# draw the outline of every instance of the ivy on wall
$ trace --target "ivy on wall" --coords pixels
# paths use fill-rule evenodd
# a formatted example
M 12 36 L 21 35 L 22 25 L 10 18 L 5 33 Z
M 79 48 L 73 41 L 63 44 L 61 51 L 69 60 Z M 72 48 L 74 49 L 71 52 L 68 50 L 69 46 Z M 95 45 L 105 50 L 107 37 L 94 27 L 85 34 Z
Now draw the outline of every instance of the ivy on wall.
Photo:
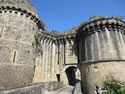
M 39 56 L 40 53 L 42 56 L 43 52 L 43 49 L 41 44 L 41 40 L 45 35 L 44 34 L 40 32 L 36 32 L 35 37 L 34 35 L 35 40 L 33 44 L 34 48 L 35 48 L 36 52 Z

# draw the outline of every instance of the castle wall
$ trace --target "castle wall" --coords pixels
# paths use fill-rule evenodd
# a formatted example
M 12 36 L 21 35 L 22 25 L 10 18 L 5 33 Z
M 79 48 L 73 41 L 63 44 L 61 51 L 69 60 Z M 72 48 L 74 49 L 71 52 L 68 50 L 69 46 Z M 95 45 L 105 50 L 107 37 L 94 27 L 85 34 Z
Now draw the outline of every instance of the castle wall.
M 62 83 L 60 82 L 50 82 L 46 83 L 39 83 L 31 84 L 27 86 L 14 89 L 2 91 L 0 91 L 0 94 L 42 94 L 53 93 L 53 90 L 58 90 L 56 89 L 62 88 Z
M 14 49 L 16 51 L 16 49 L 20 49 L 20 53 L 22 53 L 23 54 L 22 56 L 20 55 L 20 57 L 18 58 L 19 61 L 18 61 L 19 64 L 22 63 L 23 64 L 23 63 L 27 63 L 27 62 L 24 62 L 24 61 L 28 60 L 28 61 L 31 60 L 30 62 L 28 62 L 28 63 L 34 64 L 34 61 L 33 61 L 32 55 L 34 55 L 32 54 L 33 53 L 32 44 L 34 40 L 34 35 L 36 31 L 38 31 L 37 25 L 32 20 L 30 20 L 30 18 L 25 17 L 25 15 L 21 16 L 20 13 L 19 14 L 15 14 L 13 11 L 12 13 L 9 13 L 9 11 L 5 13 L 5 12 L 3 12 L 1 14 L 0 20 L 1 20 L 0 26 L 1 28 L 0 29 L 1 30 L 1 36 L 0 39 L 1 39 L 1 45 L 4 46 L 4 50 L 6 50 L 7 52 L 3 52 L 1 54 L 3 54 L 8 57 L 7 58 L 2 58 L 0 59 L 0 62 L 6 62 L 3 59 L 7 60 L 8 62 L 12 62 L 10 61 L 11 59 L 10 58 L 12 56 L 10 55 L 10 57 L 9 56 L 7 56 L 8 55 L 8 53 L 13 54 Z M 8 49 L 8 47 L 6 48 L 5 46 L 9 46 L 9 49 Z M 12 52 L 9 52 L 9 49 L 12 51 Z M 15 49 L 12 48 L 14 47 Z M 13 51 L 11 49 L 13 49 Z M 23 54 L 24 52 L 25 54 Z M 30 34 L 29 31 L 30 31 Z M 2 51 L 3 51 L 3 48 Z M 3 56 L 3 55 L 0 55 Z M 22 48 L 24 48 L 22 49 Z M 26 55 L 24 56 L 24 55 Z M 23 60 L 25 60 L 23 61 Z M 18 54 L 18 53 L 17 53 Z M 27 59 L 28 58 L 28 59 Z
M 113 77 L 114 79 L 124 81 L 125 75 L 125 73 L 122 72 L 125 71 L 124 66 L 125 68 L 125 64 L 124 64 L 125 62 L 120 62 L 114 61 L 112 62 L 98 62 L 94 64 L 82 64 L 81 67 L 81 73 L 82 83 L 83 89 L 85 94 L 97 94 L 96 89 L 96 87 L 102 88 L 104 83 L 103 82 L 108 79 L 111 79 Z
M 42 31 L 37 35 L 40 36 L 36 38 L 37 40 L 35 41 L 40 41 L 35 44 L 38 45 L 38 48 L 35 49 L 40 49 L 40 51 L 38 51 L 39 54 L 38 55 L 36 61 L 35 75 L 33 81 L 34 82 L 50 82 L 52 81 L 63 82 L 64 85 L 68 85 L 69 84 L 68 79 L 66 72 L 67 66 L 71 67 L 73 66 L 77 67 L 77 58 L 74 59 L 75 56 L 76 58 L 77 49 L 76 44 L 78 43 L 74 43 L 75 39 L 75 34 L 67 36 L 64 38 L 65 36 L 57 36 L 57 38 L 54 36 L 46 32 Z M 73 54 L 71 55 L 69 59 L 69 57 L 70 52 Z M 72 40 L 70 37 L 72 36 Z M 68 44 L 71 43 L 72 45 Z M 72 43 L 70 42 L 71 40 L 72 42 Z M 40 45 L 37 44 L 40 43 Z M 41 52 L 42 50 L 42 54 L 40 52 Z M 70 45 L 71 47 L 68 46 Z
M 12 90 L 0 91 L 0 94 L 46 94 L 46 93 L 44 89 L 44 84 L 36 84 L 38 85 L 33 85 L 21 88 L 13 89 Z
M 41 36 L 43 35 L 44 37 L 40 40 L 41 44 L 40 42 L 41 47 L 40 45 L 41 52 L 38 54 L 36 62 L 35 74 L 34 77 L 33 82 L 47 82 L 58 81 L 56 73 L 57 74 L 59 74 L 59 70 L 58 57 L 58 46 L 54 41 L 50 35 L 47 35 L 43 32 L 40 33 L 42 34 Z
M 62 83 L 66 85 L 69 84 L 68 79 L 66 73 L 66 68 L 71 67 L 77 67 L 77 45 L 75 39 L 75 33 L 71 34 L 64 35 L 58 34 L 56 35 L 45 32 L 44 27 L 44 23 L 40 20 L 39 19 L 36 11 L 32 4 L 26 0 L 0 0 L 0 75 L 1 73 L 0 80 L 0 90 L 10 89 L 15 88 L 26 86 L 31 83 L 48 82 L 58 82 Z M 36 32 L 40 32 L 43 36 L 38 36 L 35 41 L 35 39 Z M 35 44 L 35 43 L 38 38 L 39 42 Z
M 77 66 L 78 61 L 77 58 L 77 45 L 75 37 L 76 37 L 74 32 L 73 34 L 69 34 L 59 37 L 58 36 L 59 46 L 59 65 L 60 77 L 61 81 L 65 84 L 63 85 L 69 85 L 70 81 L 69 83 L 68 74 L 66 72 L 67 69 L 71 67 L 72 67 L 76 68 Z
M 77 44 L 75 38 L 74 38 L 70 40 L 68 40 L 66 41 L 65 50 L 65 58 L 66 56 L 65 60 L 65 64 L 70 65 L 76 64 L 76 66 L 78 62 L 77 53 Z

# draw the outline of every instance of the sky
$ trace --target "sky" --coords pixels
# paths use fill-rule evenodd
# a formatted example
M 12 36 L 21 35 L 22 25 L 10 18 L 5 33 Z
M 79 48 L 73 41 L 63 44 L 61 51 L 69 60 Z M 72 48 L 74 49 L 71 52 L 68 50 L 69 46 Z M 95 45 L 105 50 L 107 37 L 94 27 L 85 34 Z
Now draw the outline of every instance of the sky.
M 77 26 L 79 25 L 81 21 L 85 21 L 89 19 L 91 16 L 98 15 L 105 15 L 111 17 L 115 15 L 121 16 L 125 17 L 125 0 L 31 0 L 31 1 L 35 7 L 37 11 L 40 18 L 44 21 L 46 25 L 45 27 L 48 31 L 52 30 L 56 30 L 62 32 L 63 32 L 68 29 L 70 29 L 75 26 Z

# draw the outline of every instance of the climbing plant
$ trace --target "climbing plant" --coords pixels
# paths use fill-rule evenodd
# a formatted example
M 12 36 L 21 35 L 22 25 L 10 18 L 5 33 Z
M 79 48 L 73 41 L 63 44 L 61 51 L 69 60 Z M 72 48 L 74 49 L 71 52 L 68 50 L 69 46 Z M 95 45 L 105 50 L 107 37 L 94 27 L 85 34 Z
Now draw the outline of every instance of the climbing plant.
M 40 32 L 36 32 L 35 37 L 34 35 L 35 40 L 33 44 L 34 44 L 34 48 L 35 48 L 37 54 L 39 55 L 40 54 L 38 53 L 43 54 L 43 48 L 42 50 L 41 40 L 44 36 L 44 34 Z

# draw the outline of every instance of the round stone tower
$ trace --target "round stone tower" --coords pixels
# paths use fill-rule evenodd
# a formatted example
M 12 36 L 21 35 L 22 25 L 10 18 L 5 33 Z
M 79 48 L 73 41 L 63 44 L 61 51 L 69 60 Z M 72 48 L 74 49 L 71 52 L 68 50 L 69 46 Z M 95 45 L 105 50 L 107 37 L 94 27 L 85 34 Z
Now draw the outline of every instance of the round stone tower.
M 80 67 L 81 73 L 82 85 L 84 94 L 99 94 L 98 90 L 103 87 L 103 84 L 106 79 L 109 79 L 113 77 L 114 79 L 119 80 L 125 81 L 125 58 L 125 38 L 124 34 L 125 28 L 125 23 L 121 20 L 113 18 L 102 18 L 104 19 L 94 20 L 96 21 L 91 21 L 81 27 L 79 33 L 78 31 L 79 43 L 79 57 L 80 63 L 81 69 Z
M 27 0 L 0 0 L 0 90 L 3 90 L 12 88 L 16 88 L 22 86 L 24 86 L 32 82 L 32 81 L 34 74 L 35 59 L 35 55 L 34 50 L 32 46 L 34 39 L 34 37 L 35 33 L 44 27 L 39 19 L 36 11 L 32 4 Z

